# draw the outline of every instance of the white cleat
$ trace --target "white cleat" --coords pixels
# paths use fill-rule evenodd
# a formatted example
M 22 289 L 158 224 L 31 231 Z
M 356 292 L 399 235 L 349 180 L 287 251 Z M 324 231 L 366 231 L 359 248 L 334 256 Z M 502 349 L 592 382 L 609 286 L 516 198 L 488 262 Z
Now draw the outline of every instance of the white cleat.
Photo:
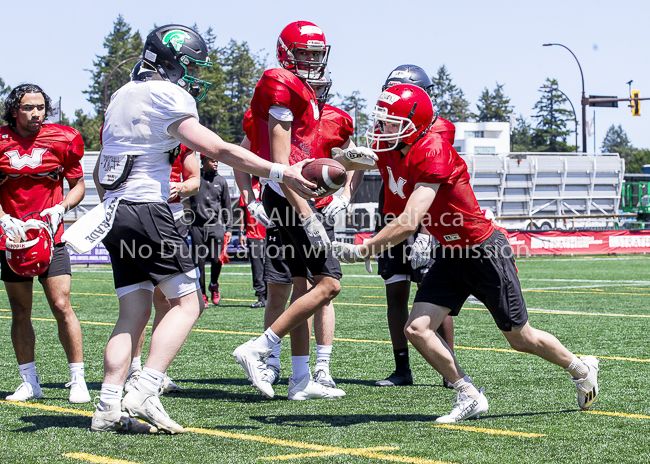
M 171 419 L 164 409 L 159 399 L 158 395 L 143 393 L 136 387 L 126 394 L 122 401 L 122 410 L 126 411 L 131 417 L 140 418 L 155 426 L 159 430 L 168 432 L 172 434 L 180 433 L 184 433 L 184 428 Z
M 232 353 L 236 360 L 243 368 L 250 382 L 268 398 L 274 398 L 274 392 L 271 384 L 263 380 L 263 376 L 266 369 L 266 360 L 271 352 L 271 349 L 260 349 L 252 343 L 256 340 L 252 339 L 239 347 Z
M 328 399 L 333 399 L 345 397 L 345 393 L 343 390 L 326 386 L 316 382 L 308 375 L 303 377 L 300 382 L 296 383 L 292 376 L 289 380 L 288 400 Z
M 581 409 L 587 409 L 594 403 L 599 392 L 597 380 L 597 376 L 599 369 L 599 360 L 593 356 L 584 356 L 579 359 L 588 366 L 589 371 L 586 377 L 582 379 L 571 379 L 575 382 L 577 389 L 577 396 L 578 404 Z
M 164 394 L 181 392 L 182 389 L 176 384 L 173 381 L 170 377 L 166 376 L 165 377 L 164 381 L 163 379 L 162 389 L 163 387 L 162 393 Z
M 333 379 L 331 375 L 323 369 L 320 369 L 315 371 L 314 377 L 314 381 L 320 384 L 328 387 L 335 388 L 336 384 Z
M 41 399 L 43 396 L 42 391 L 38 383 L 34 384 L 24 381 L 16 390 L 13 394 L 6 397 L 5 399 L 8 401 L 18 401 L 22 402 L 34 399 Z M 37 383 L 38 381 L 38 375 L 37 377 Z
M 96 432 L 122 432 L 135 434 L 144 433 L 148 434 L 157 433 L 157 428 L 148 424 L 144 424 L 128 416 L 128 414 L 122 411 L 119 404 L 111 405 L 103 405 L 100 403 L 96 405 L 96 410 L 93 416 L 91 424 L 91 431 Z
M 479 391 L 480 395 L 479 399 L 470 398 L 464 393 L 458 392 L 457 399 L 452 401 L 454 406 L 451 412 L 447 415 L 436 418 L 436 423 L 453 423 L 473 418 L 478 418 L 483 413 L 488 412 L 488 402 L 484 394 L 484 388 L 482 387 Z
M 132 371 L 131 372 L 128 376 L 125 382 L 124 389 L 125 392 L 128 393 L 135 388 L 135 386 L 137 383 L 142 373 L 142 370 L 137 369 Z
M 66 388 L 70 387 L 69 402 L 73 404 L 78 404 L 87 403 L 91 401 L 90 394 L 89 394 L 85 380 L 82 379 L 81 381 L 72 381 L 65 384 Z
M 267 384 L 273 385 L 278 384 L 280 379 L 280 373 L 279 369 L 274 366 L 268 366 L 262 374 L 261 378 L 262 382 L 269 383 Z

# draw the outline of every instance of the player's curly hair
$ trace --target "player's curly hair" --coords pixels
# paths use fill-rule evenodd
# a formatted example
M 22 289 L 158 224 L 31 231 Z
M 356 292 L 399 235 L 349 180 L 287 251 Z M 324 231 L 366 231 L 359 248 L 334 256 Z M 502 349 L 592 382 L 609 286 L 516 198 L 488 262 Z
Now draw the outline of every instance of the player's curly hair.
M 52 103 L 50 98 L 38 85 L 32 84 L 21 84 L 13 89 L 4 101 L 2 118 L 7 121 L 9 128 L 15 129 L 16 120 L 12 113 L 20 107 L 20 103 L 25 94 L 32 93 L 41 93 L 45 102 L 45 119 L 49 116 L 52 110 Z

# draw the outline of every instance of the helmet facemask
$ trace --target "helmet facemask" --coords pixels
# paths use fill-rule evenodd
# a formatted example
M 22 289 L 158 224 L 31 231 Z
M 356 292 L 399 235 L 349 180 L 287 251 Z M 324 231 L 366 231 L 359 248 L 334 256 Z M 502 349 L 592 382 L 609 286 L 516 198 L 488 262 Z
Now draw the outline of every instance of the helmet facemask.
M 186 90 L 198 101 L 202 100 L 210 89 L 212 84 L 199 78 L 199 67 L 204 67 L 211 68 L 214 64 L 209 60 L 209 56 L 206 61 L 197 60 L 184 54 L 179 61 L 181 65 L 185 70 L 185 74 L 181 78 L 177 84 Z M 189 65 L 192 70 L 191 74 L 188 70 Z M 193 62 L 194 66 L 190 66 Z
M 376 152 L 385 152 L 399 149 L 400 142 L 404 139 L 409 137 L 416 132 L 416 128 L 413 122 L 408 118 L 390 115 L 389 116 L 387 108 L 376 106 L 371 116 L 373 120 L 371 127 L 365 134 L 367 146 Z M 388 124 L 399 124 L 399 128 L 396 132 L 388 133 L 384 133 L 385 125 Z M 391 141 L 392 145 L 388 146 Z
M 322 78 L 325 74 L 330 50 L 330 46 L 320 41 L 310 41 L 307 43 L 292 43 L 288 45 L 281 43 L 286 52 L 286 58 L 285 63 L 281 65 L 301 78 L 309 80 L 317 80 Z M 312 52 L 319 52 L 319 61 L 300 60 L 296 58 L 295 53 L 298 50 L 304 50 Z
M 316 96 L 319 105 L 319 109 L 322 111 L 323 107 L 327 102 L 332 83 L 330 75 L 330 71 L 326 70 L 323 76 L 319 79 L 307 79 L 308 84 L 312 87 Z

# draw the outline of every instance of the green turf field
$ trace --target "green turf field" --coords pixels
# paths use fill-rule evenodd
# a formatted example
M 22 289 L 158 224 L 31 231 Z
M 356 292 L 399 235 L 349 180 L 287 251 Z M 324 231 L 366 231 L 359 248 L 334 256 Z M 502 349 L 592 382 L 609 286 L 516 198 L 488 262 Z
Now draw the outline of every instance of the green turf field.
M 347 395 L 344 399 L 297 402 L 286 400 L 290 367 L 288 342 L 282 350 L 283 378 L 272 401 L 250 386 L 231 354 L 235 347 L 261 332 L 263 310 L 247 308 L 255 300 L 247 265 L 225 265 L 221 281 L 222 305 L 206 310 L 168 373 L 184 391 L 161 399 L 169 415 L 188 430 L 184 435 L 132 436 L 89 432 L 92 404 L 70 405 L 64 383 L 69 381 L 69 372 L 56 327 L 39 285 L 35 283 L 34 326 L 37 338 L 36 359 L 45 399 L 28 403 L 0 403 L 0 463 L 251 463 L 285 461 L 300 463 L 435 462 L 474 463 L 650 463 L 650 399 L 644 395 L 650 390 L 650 260 L 643 256 L 609 258 L 535 258 L 517 260 L 532 325 L 551 332 L 576 354 L 592 354 L 600 358 L 600 396 L 587 414 L 578 410 L 574 384 L 563 370 L 532 356 L 512 351 L 483 306 L 468 303 L 455 320 L 455 346 L 460 363 L 478 386 L 485 386 L 491 410 L 478 420 L 437 428 L 435 418 L 449 412 L 454 393 L 442 387 L 441 377 L 411 348 L 411 360 L 416 386 L 389 388 L 374 387 L 374 382 L 392 372 L 393 362 L 386 321 L 383 280 L 367 275 L 362 265 L 345 266 L 342 293 L 336 300 L 337 329 L 331 368 L 332 375 Z M 117 315 L 117 304 L 109 268 L 75 268 L 73 274 L 72 303 L 82 324 L 87 379 L 92 396 L 100 394 L 103 350 Z M 20 381 L 10 338 L 11 317 L 4 286 L 0 286 L 0 399 L 16 389 Z

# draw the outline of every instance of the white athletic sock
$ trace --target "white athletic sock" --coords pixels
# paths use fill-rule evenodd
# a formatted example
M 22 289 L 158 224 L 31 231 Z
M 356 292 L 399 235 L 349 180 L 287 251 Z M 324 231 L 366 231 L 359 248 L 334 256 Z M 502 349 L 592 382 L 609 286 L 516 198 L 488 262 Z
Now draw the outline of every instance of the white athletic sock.
M 316 364 L 315 371 L 320 370 L 324 370 L 329 375 L 329 364 L 332 351 L 333 347 L 332 345 L 317 345 L 317 359 Z
M 460 393 L 463 393 L 469 397 L 476 399 L 480 398 L 480 393 L 474 385 L 469 377 L 467 375 L 461 379 L 453 384 L 452 384 L 455 390 Z
M 574 355 L 571 363 L 565 370 L 570 374 L 571 374 L 574 379 L 583 379 L 588 376 L 589 371 L 589 367 L 578 358 L 578 357 Z
M 257 347 L 265 349 L 271 349 L 281 341 L 281 338 L 276 335 L 270 328 L 265 330 L 264 334 L 256 339 L 254 343 Z
M 292 375 L 294 380 L 297 383 L 303 378 L 308 375 L 310 375 L 309 362 L 309 355 L 305 356 L 292 356 Z
M 165 374 L 150 368 L 144 367 L 141 375 L 137 383 L 137 387 L 141 392 L 150 394 L 157 395 L 160 388 L 165 378 Z
M 100 395 L 100 402 L 106 405 L 111 405 L 120 404 L 122 397 L 123 390 L 123 386 L 118 385 L 114 385 L 103 383 L 101 388 Z
M 35 360 L 34 362 L 26 363 L 19 366 L 20 374 L 24 381 L 35 385 L 39 385 L 39 380 L 36 373 L 35 364 Z
M 279 371 L 280 369 L 280 358 L 279 360 L 281 349 L 282 343 L 281 339 L 277 344 L 273 346 L 272 351 L 267 360 L 267 366 L 271 366 L 276 367 Z
M 84 366 L 84 362 L 77 363 L 69 363 L 71 381 L 85 382 L 84 375 L 85 371 Z
M 142 365 L 141 356 L 137 356 L 132 359 L 132 362 L 127 377 L 134 371 L 137 370 L 142 370 Z

